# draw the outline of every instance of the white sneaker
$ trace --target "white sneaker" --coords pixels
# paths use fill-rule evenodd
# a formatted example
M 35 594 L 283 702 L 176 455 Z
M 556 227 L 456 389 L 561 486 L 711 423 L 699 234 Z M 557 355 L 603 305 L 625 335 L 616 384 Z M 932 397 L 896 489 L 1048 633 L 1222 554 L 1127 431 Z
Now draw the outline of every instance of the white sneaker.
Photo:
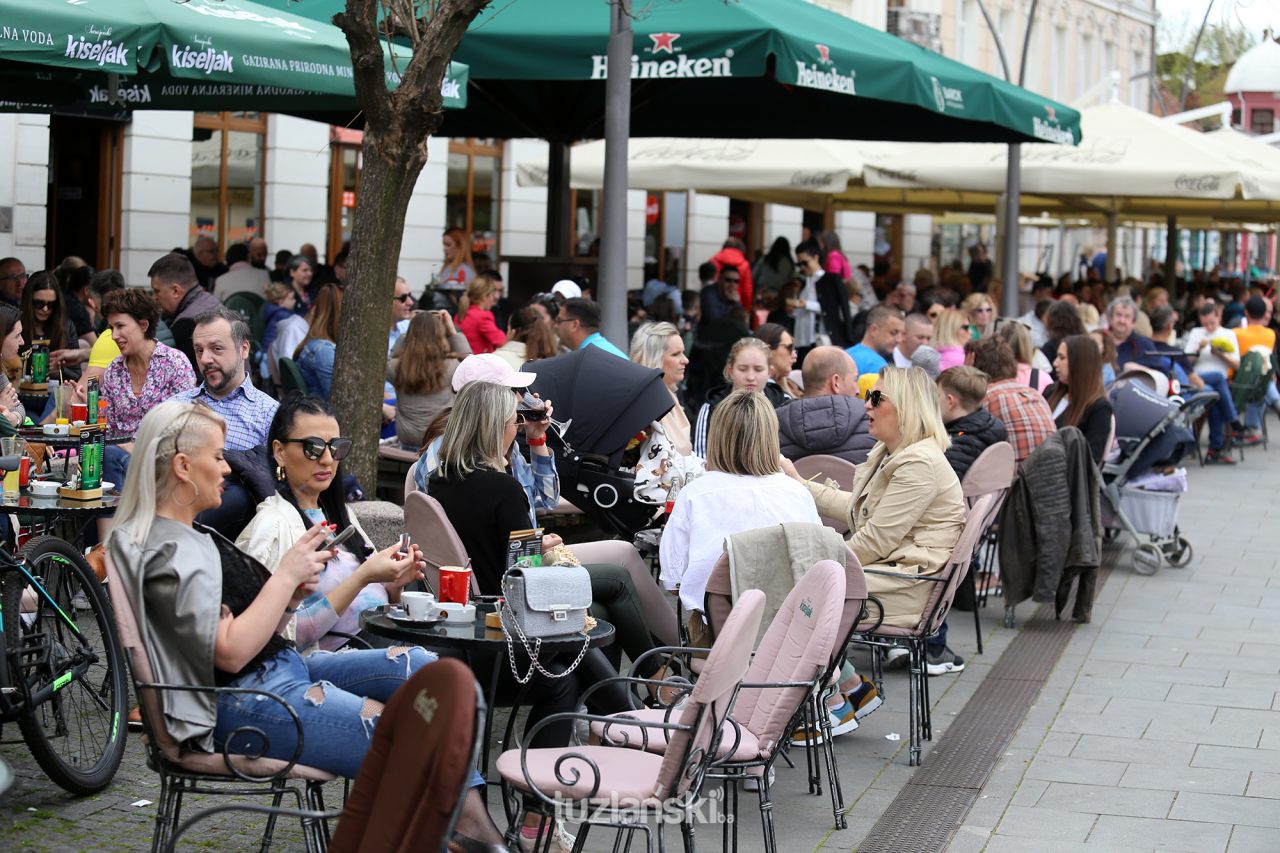
M 908 664 L 909 654 L 907 649 L 899 647 L 889 648 L 885 653 L 884 667 L 894 669 L 904 667 Z
M 549 829 L 551 836 L 549 848 L 543 848 L 543 838 L 537 834 L 538 826 L 522 827 L 520 831 L 520 844 L 525 853 L 531 853 L 535 850 L 541 851 L 546 849 L 548 853 L 572 853 L 576 837 L 566 832 L 560 821 L 554 819 Z
M 760 779 L 756 776 L 748 776 L 743 782 L 744 791 L 755 792 L 760 790 Z M 776 779 L 776 770 L 771 766 L 768 773 L 769 783 L 771 787 Z

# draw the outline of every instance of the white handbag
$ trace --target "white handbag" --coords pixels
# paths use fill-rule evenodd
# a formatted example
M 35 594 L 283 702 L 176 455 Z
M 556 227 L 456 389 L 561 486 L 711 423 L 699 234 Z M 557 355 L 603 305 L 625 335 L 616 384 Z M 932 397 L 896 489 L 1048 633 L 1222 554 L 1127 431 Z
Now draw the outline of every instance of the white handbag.
M 508 646 L 508 660 L 517 683 L 524 684 L 537 672 L 548 678 L 562 678 L 571 673 L 581 661 L 590 644 L 584 633 L 586 613 L 592 602 L 590 575 L 582 566 L 544 566 L 533 568 L 511 568 L 502 579 L 503 603 L 500 608 L 500 615 Z M 582 647 L 572 665 L 561 673 L 551 673 L 541 665 L 539 655 L 543 639 L 576 634 L 584 634 Z M 531 660 L 530 670 L 522 677 L 517 668 L 514 647 L 516 637 Z

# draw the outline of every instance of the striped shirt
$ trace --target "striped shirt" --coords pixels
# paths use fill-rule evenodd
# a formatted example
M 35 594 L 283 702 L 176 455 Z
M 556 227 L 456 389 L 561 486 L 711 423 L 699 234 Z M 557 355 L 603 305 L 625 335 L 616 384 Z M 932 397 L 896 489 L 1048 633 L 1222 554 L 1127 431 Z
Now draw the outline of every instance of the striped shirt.
M 266 445 L 270 425 L 278 408 L 278 402 L 255 387 L 247 375 L 239 387 L 224 397 L 218 398 L 210 394 L 203 383 L 193 389 L 176 394 L 172 399 L 200 402 L 224 418 L 227 428 L 225 448 L 240 451 Z

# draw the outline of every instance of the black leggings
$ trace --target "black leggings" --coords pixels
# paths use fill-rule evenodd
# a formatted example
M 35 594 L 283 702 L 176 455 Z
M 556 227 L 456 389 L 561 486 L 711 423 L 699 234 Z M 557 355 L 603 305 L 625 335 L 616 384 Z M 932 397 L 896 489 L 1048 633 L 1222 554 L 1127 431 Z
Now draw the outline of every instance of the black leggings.
M 654 647 L 652 637 L 629 573 L 623 566 L 605 564 L 592 564 L 585 566 L 590 574 L 593 603 L 590 611 L 597 618 L 610 622 L 615 628 L 615 642 L 604 652 L 615 668 L 619 667 L 622 651 L 633 661 Z M 647 662 L 640 676 L 647 678 L 651 677 L 662 667 L 662 661 L 655 656 Z

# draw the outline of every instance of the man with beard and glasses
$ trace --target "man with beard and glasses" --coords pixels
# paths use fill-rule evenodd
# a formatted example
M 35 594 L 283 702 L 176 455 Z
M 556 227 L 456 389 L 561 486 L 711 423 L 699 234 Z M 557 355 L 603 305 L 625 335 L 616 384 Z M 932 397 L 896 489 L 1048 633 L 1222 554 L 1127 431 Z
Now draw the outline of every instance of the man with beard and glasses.
M 223 307 L 197 316 L 192 334 L 192 344 L 202 384 L 177 395 L 173 399 L 198 402 L 220 415 L 226 422 L 226 458 L 233 472 L 226 480 L 221 507 L 202 514 L 200 521 L 233 540 L 249 521 L 257 503 L 274 493 L 274 483 L 270 480 L 266 446 L 268 429 L 278 407 L 277 401 L 255 387 L 247 372 L 251 335 L 249 327 L 237 313 Z

